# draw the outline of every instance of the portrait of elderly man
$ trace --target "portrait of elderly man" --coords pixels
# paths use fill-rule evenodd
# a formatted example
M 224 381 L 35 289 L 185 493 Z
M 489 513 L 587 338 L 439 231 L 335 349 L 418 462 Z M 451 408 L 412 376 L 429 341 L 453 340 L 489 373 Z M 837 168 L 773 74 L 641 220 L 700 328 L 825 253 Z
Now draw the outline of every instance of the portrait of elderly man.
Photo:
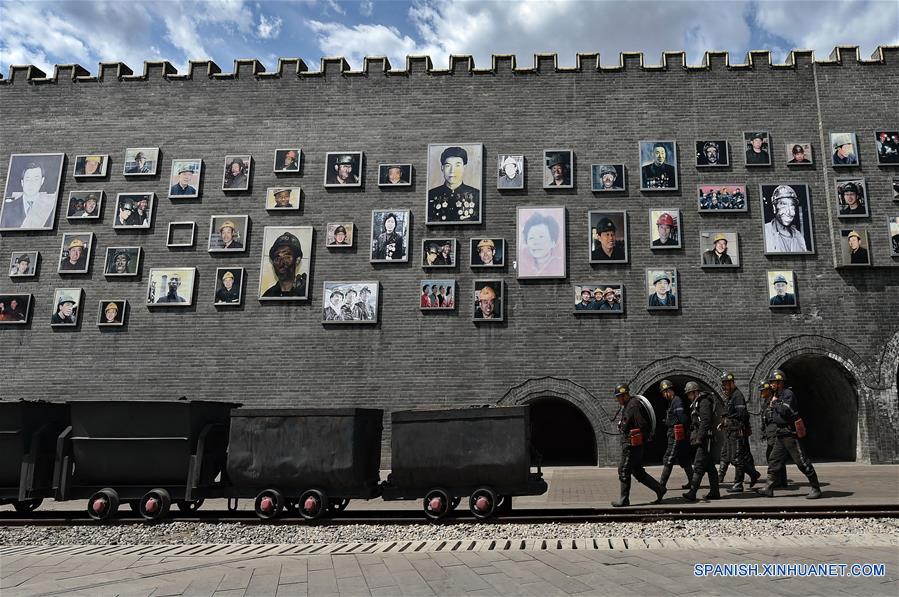
M 653 291 L 648 297 L 648 306 L 651 308 L 673 308 L 677 306 L 677 298 L 672 289 L 672 277 L 667 271 L 649 271 L 651 276 Z
M 755 131 L 757 132 L 744 133 L 744 137 L 747 147 L 745 154 L 746 162 L 746 166 L 766 166 L 771 164 L 770 154 L 768 148 L 768 136 L 767 132 Z
M 177 160 L 173 162 L 173 170 L 172 183 L 169 193 L 169 197 L 194 197 L 198 196 L 198 189 L 191 184 L 195 175 L 199 172 L 199 163 L 191 161 L 181 161 Z
M 0 206 L 0 229 L 41 230 L 52 229 L 55 217 L 63 158 L 63 154 L 14 154 L 11 158 L 7 176 L 6 193 Z
M 624 168 L 623 164 L 616 165 L 606 164 L 601 165 L 592 165 L 592 191 L 619 191 L 624 189 Z
M 588 287 L 581 287 L 580 296 L 580 300 L 575 305 L 575 311 L 582 311 L 593 310 L 593 291 Z
M 402 186 L 407 186 L 411 184 L 411 164 L 381 164 L 379 167 L 379 186 L 391 186 L 395 185 Z
M 654 142 L 640 142 L 641 162 L 641 189 L 650 190 L 677 189 L 675 143 L 666 141 L 658 141 Z
M 837 192 L 839 199 L 839 215 L 842 217 L 866 217 L 868 213 L 865 197 L 865 188 L 864 181 L 860 180 L 855 180 L 851 181 L 837 181 Z
M 429 189 L 427 197 L 427 224 L 454 223 L 480 223 L 481 212 L 480 171 L 476 167 L 469 169 L 470 158 L 481 165 L 482 145 L 469 145 L 470 150 L 477 152 L 477 156 L 469 156 L 469 150 L 459 146 L 448 146 L 439 153 L 439 165 L 439 170 L 444 182 L 436 187 Z M 433 158 L 431 154 L 441 147 L 430 145 L 429 150 L 429 182 L 432 178 L 431 168 Z M 469 178 L 477 180 L 477 187 L 465 181 Z
M 307 273 L 297 273 L 303 258 L 303 253 L 301 243 L 298 237 L 289 231 L 285 231 L 277 237 L 270 247 L 268 253 L 268 258 L 273 272 L 277 281 L 262 293 L 261 298 L 305 298 L 307 293 Z
M 619 234 L 618 228 L 612 218 L 605 216 L 600 217 L 591 231 L 593 236 L 591 244 L 591 261 L 615 261 L 622 262 L 627 260 L 624 237 L 624 230 Z M 623 212 L 620 216 L 622 223 L 624 216 Z M 591 213 L 591 220 L 594 218 Z
M 326 157 L 327 164 L 325 186 L 361 186 L 361 181 L 359 175 L 361 168 L 360 164 L 362 154 L 358 152 L 354 153 L 346 152 L 348 153 L 328 153 Z
M 63 243 L 59 268 L 59 272 L 78 273 L 82 273 L 87 272 L 90 248 L 89 243 L 76 236 L 66 234 L 63 238 Z M 90 235 L 82 235 L 89 239 Z
M 788 286 L 792 284 L 792 273 L 789 274 L 790 281 L 784 273 L 778 272 L 773 274 L 773 279 L 772 284 L 774 288 L 774 294 L 770 297 L 769 302 L 770 306 L 777 307 L 791 307 L 796 305 L 796 299 L 795 294 L 787 292 Z M 769 279 L 771 279 L 771 273 L 769 273 Z
M 524 189 L 524 156 L 520 155 L 500 155 L 498 159 L 497 189 Z
M 547 150 L 543 152 L 546 165 L 546 169 L 544 173 L 544 188 L 570 188 L 573 186 L 572 177 L 572 171 L 573 153 L 569 150 Z
M 564 207 L 556 208 L 518 208 L 519 244 L 518 277 L 565 277 Z
M 729 162 L 727 148 L 727 142 L 723 140 L 696 141 L 696 165 L 699 167 L 719 167 L 727 166 Z
M 716 233 L 713 238 L 713 243 L 711 248 L 703 252 L 702 259 L 703 266 L 711 266 L 734 265 L 732 258 L 728 253 L 728 238 L 726 234 L 722 233 Z
M 802 194 L 804 199 L 808 197 L 807 188 L 803 185 L 762 185 L 762 197 L 770 207 L 771 218 L 764 224 L 765 249 L 766 253 L 805 253 L 809 252 L 803 230 L 796 225 L 797 217 L 802 224 L 802 217 L 805 206 L 801 203 L 797 191 L 797 187 Z M 805 221 L 804 225 L 811 226 L 809 214 L 805 213 Z
M 148 160 L 148 152 L 144 150 L 137 151 L 129 161 L 128 156 L 131 150 L 126 150 L 126 163 L 125 174 L 153 174 L 155 171 L 155 161 Z
M 597 288 L 594 292 L 594 302 L 592 308 L 601 311 L 621 311 L 622 307 L 621 300 L 619 295 L 615 288 L 611 287 L 607 287 L 604 289 Z
M 855 151 L 855 133 L 831 133 L 830 138 L 833 149 L 832 162 L 832 166 L 853 166 L 858 165 L 858 157 Z

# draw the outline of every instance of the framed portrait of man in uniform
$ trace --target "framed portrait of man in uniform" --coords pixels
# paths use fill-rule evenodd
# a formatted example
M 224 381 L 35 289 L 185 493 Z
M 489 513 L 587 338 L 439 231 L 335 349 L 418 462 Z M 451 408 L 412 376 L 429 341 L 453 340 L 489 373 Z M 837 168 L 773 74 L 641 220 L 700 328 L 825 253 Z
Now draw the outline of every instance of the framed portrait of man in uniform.
M 577 315 L 621 315 L 625 312 L 624 293 L 624 285 L 619 282 L 599 282 L 573 285 L 573 312 Z
M 92 220 L 99 220 L 102 210 L 102 204 L 104 196 L 104 191 L 100 190 L 86 190 L 84 191 L 70 191 L 69 196 L 67 214 L 67 219 L 88 222 Z
M 809 187 L 803 183 L 769 183 L 760 185 L 760 197 L 763 221 L 763 234 L 765 241 L 765 254 L 811 254 L 815 252 Z
M 899 164 L 899 131 L 875 131 L 875 146 L 879 165 L 894 166 Z
M 121 193 L 117 195 L 115 208 L 113 216 L 113 229 L 149 229 L 151 225 L 156 193 L 150 193 Z
M 661 140 L 657 141 L 639 141 L 639 162 L 641 166 L 641 182 L 640 191 L 666 191 L 678 189 L 677 159 L 677 143 L 672 140 Z
M 714 185 L 698 185 L 698 211 L 713 213 L 746 212 L 748 208 L 748 202 L 746 186 L 742 184 L 730 183 Z
M 455 267 L 456 263 L 457 245 L 455 238 L 430 238 L 422 240 L 422 268 L 448 268 Z
M 74 233 L 67 233 L 63 235 L 58 268 L 58 274 L 82 274 L 87 273 L 89 269 L 93 244 L 93 233 L 87 232 L 76 232 Z
M 361 187 L 362 183 L 363 161 L 363 151 L 343 151 L 341 152 L 327 152 L 326 159 L 324 185 L 327 188 Z
M 832 152 L 831 157 L 831 165 L 836 168 L 857 166 L 861 163 L 857 151 L 856 133 L 840 132 L 838 133 L 830 133 L 830 139 Z
M 740 264 L 740 250 L 738 233 L 730 231 L 713 230 L 709 231 L 700 231 L 701 267 L 706 268 L 738 268 Z
M 212 215 L 210 221 L 208 248 L 208 252 L 244 252 L 246 248 L 249 220 L 247 215 Z
M 372 210 L 372 228 L 370 262 L 409 262 L 410 238 L 409 233 L 411 226 L 409 210 Z
M 77 155 L 74 162 L 73 175 L 76 178 L 102 178 L 106 176 L 108 163 L 108 155 L 104 154 L 95 154 L 91 155 Z
M 83 289 L 79 287 L 77 288 L 57 288 L 54 293 L 54 297 L 52 303 L 52 311 L 50 317 L 50 323 L 51 327 L 77 327 L 79 321 L 83 295 Z
M 326 281 L 323 288 L 322 319 L 322 324 L 344 324 L 348 323 L 365 324 L 377 324 L 379 315 L 379 281 Z
M 680 210 L 675 208 L 657 208 L 649 210 L 650 236 L 650 247 L 655 250 L 674 249 L 682 248 L 682 237 L 683 233 L 680 215 Z
M 521 190 L 525 188 L 525 156 L 518 154 L 499 154 L 497 160 L 498 165 L 497 178 L 497 189 L 502 190 Z
M 212 303 L 216 306 L 239 306 L 242 302 L 242 293 L 244 282 L 244 268 L 240 267 L 220 267 L 216 269 L 214 298 Z
M 589 263 L 628 263 L 628 245 L 627 212 L 622 210 L 612 211 L 588 211 Z
M 423 311 L 450 311 L 455 309 L 457 292 L 456 281 L 451 279 L 432 279 L 430 280 L 421 280 L 419 286 L 419 295 L 420 309 Z
M 224 164 L 222 191 L 244 191 L 248 190 L 251 173 L 252 159 L 252 155 L 229 155 L 225 157 Z
M 647 310 L 675 310 L 679 308 L 680 302 L 679 286 L 676 268 L 646 269 L 645 287 L 647 294 Z
M 126 299 L 102 299 L 98 303 L 97 325 L 100 327 L 120 327 L 124 325 L 126 320 L 128 303 Z
M 505 264 L 504 260 L 506 252 L 506 246 L 505 239 L 501 238 L 491 238 L 475 237 L 470 240 L 470 265 L 472 268 L 493 267 L 503 267 Z
M 197 268 L 191 267 L 188 268 L 151 268 L 148 281 L 146 302 L 147 306 L 184 307 L 192 306 Z
M 591 167 L 591 188 L 593 192 L 618 192 L 626 190 L 626 172 L 624 164 L 593 164 Z
M 892 257 L 899 257 L 899 215 L 893 215 L 888 218 L 888 234 L 890 241 L 890 253 Z
M 26 325 L 30 317 L 32 299 L 33 295 L 29 294 L 0 294 L 0 326 L 7 325 Z
M 725 167 L 729 166 L 729 149 L 728 142 L 723 139 L 717 139 L 713 140 L 699 140 L 695 142 L 696 154 L 696 166 L 700 168 L 708 168 Z
M 0 231 L 53 230 L 65 155 L 61 153 L 47 153 L 43 154 L 11 154 L 3 197 L 0 203 Z
M 793 141 L 785 144 L 785 160 L 788 166 L 812 166 L 814 162 L 811 143 L 804 141 Z
M 109 247 L 106 251 L 104 270 L 105 277 L 131 277 L 139 275 L 140 265 L 142 252 L 140 246 L 127 246 L 125 247 Z
M 262 250 L 258 292 L 260 301 L 295 301 L 308 299 L 309 295 L 308 282 L 311 263 L 313 235 L 313 226 L 266 226 L 263 231 Z
M 144 147 L 142 148 L 127 148 L 125 151 L 123 171 L 124 176 L 154 176 L 157 171 L 159 156 L 159 147 Z
M 860 228 L 840 230 L 840 243 L 841 265 L 846 267 L 867 266 L 871 266 L 870 245 L 869 238 L 867 230 Z
M 300 148 L 286 148 L 282 149 L 276 149 L 273 168 L 273 172 L 287 174 L 298 174 L 300 169 L 300 165 L 302 153 Z
M 9 270 L 9 276 L 15 278 L 33 277 L 37 273 L 39 257 L 39 251 L 34 250 L 28 251 L 14 250 L 11 256 Z
M 835 193 L 837 200 L 838 217 L 842 218 L 850 218 L 869 217 L 867 189 L 865 179 L 861 178 L 853 178 L 851 179 L 837 179 L 835 182 Z
M 428 155 L 426 211 L 426 225 L 480 224 L 482 216 L 483 176 L 484 167 L 483 156 L 483 145 L 479 143 L 460 143 L 456 144 L 428 144 Z
M 474 280 L 473 306 L 473 321 L 478 322 L 502 322 L 504 319 L 504 284 L 502 280 Z
M 745 155 L 745 164 L 747 167 L 762 166 L 769 166 L 772 164 L 771 153 L 771 141 L 767 131 L 756 131 L 743 132 Z
M 566 278 L 566 212 L 563 206 L 552 206 L 550 207 L 517 207 L 518 259 L 517 266 L 519 279 L 532 278 Z
M 354 240 L 354 234 L 355 228 L 353 222 L 332 222 L 327 224 L 326 235 L 326 247 L 336 249 L 345 249 L 352 248 Z
M 795 308 L 798 304 L 795 280 L 795 273 L 791 270 L 773 270 L 767 272 L 767 283 L 769 307 L 773 309 L 778 308 Z
M 301 201 L 301 187 L 269 187 L 266 192 L 265 209 L 271 211 L 294 210 L 299 210 Z
M 572 150 L 564 149 L 545 149 L 544 154 L 543 185 L 544 189 L 569 189 L 574 187 L 574 154 Z
M 395 187 L 411 186 L 412 182 L 412 164 L 379 164 L 378 186 L 383 187 Z
M 169 181 L 169 198 L 184 199 L 191 198 L 195 198 L 199 196 L 200 181 L 202 172 L 202 159 L 196 158 L 194 159 L 178 159 L 172 160 L 172 168 Z

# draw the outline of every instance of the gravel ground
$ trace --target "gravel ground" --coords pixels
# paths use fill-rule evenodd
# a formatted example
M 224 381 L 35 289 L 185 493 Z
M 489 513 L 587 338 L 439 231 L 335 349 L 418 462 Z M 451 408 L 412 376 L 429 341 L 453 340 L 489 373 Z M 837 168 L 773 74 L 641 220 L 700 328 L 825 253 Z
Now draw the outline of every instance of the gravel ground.
M 143 544 L 180 544 L 227 543 L 231 544 L 375 542 L 410 540 L 440 540 L 563 539 L 609 537 L 648 538 L 759 536 L 874 534 L 899 536 L 899 520 L 884 518 L 852 518 L 847 519 L 750 520 L 746 519 L 671 521 L 635 523 L 522 524 L 508 523 L 473 524 L 467 523 L 400 525 L 255 524 L 166 522 L 152 525 L 136 524 L 106 526 L 96 525 L 82 525 L 66 527 L 0 527 L 0 545 Z

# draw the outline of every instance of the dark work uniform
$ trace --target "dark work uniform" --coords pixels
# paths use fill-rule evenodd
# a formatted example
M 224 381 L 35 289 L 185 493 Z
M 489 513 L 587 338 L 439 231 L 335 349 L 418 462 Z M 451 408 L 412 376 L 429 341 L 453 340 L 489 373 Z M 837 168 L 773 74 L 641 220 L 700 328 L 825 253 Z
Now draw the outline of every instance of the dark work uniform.
M 693 475 L 689 435 L 690 427 L 690 417 L 683 398 L 677 395 L 669 402 L 665 422 L 667 426 L 667 448 L 662 460 L 663 468 L 660 483 L 665 487 L 674 465 L 679 465 L 684 469 L 689 483 Z M 678 424 L 683 425 L 685 434 L 683 439 L 678 442 L 675 438 L 674 426 Z
M 597 261 L 611 260 L 618 261 L 623 261 L 626 259 L 623 241 L 616 241 L 613 249 L 613 253 L 609 255 L 601 248 L 601 244 L 597 242 L 596 248 L 591 251 L 591 256 L 592 260 Z
M 770 165 L 770 158 L 768 153 L 765 149 L 757 153 L 751 149 L 746 151 L 746 165 Z
M 776 442 L 777 434 L 777 426 L 770 417 L 771 412 L 766 405 L 762 413 L 762 429 L 763 437 L 766 441 L 766 451 L 765 455 L 767 464 L 771 462 L 771 453 Z M 775 487 L 787 487 L 788 483 L 785 464 L 777 476 Z
M 652 163 L 642 166 L 641 170 L 642 184 L 643 188 L 676 188 L 676 181 L 675 168 L 670 164 L 666 163 L 658 164 L 652 161 Z
M 714 400 L 710 394 L 702 393 L 692 404 L 690 409 L 691 419 L 691 429 L 690 442 L 693 449 L 693 476 L 690 490 L 695 493 L 698 489 L 704 475 L 708 474 L 710 488 L 709 497 L 719 497 L 718 478 L 714 463 L 713 453 L 714 447 Z
M 433 222 L 480 221 L 480 190 L 463 183 L 454 190 L 445 184 L 429 190 L 428 195 L 427 222 Z
M 868 250 L 860 246 L 855 252 L 850 252 L 850 264 L 862 264 L 866 265 L 869 264 L 869 259 Z
M 643 463 L 644 445 L 632 446 L 630 442 L 629 435 L 632 429 L 640 429 L 645 442 L 651 437 L 652 433 L 651 425 L 644 415 L 639 399 L 631 397 L 624 406 L 618 425 L 621 435 L 621 458 L 618 470 L 619 479 L 623 486 L 622 491 L 629 491 L 632 477 L 648 487 L 658 493 L 661 489 L 657 481 L 650 476 L 645 470 Z
M 277 282 L 269 288 L 262 294 L 262 298 L 302 297 L 306 295 L 307 274 L 305 273 L 295 277 L 293 289 L 288 291 L 285 291 L 281 289 L 280 283 Z
M 770 299 L 770 306 L 795 306 L 796 302 L 794 294 L 790 293 L 786 293 L 782 296 L 780 295 L 776 295 Z
M 215 296 L 215 303 L 237 303 L 241 295 L 236 283 L 229 291 L 223 287 L 216 291 Z
M 795 422 L 799 418 L 798 409 L 798 399 L 790 388 L 784 388 L 779 394 L 778 398 L 770 402 L 764 414 L 775 428 L 775 436 L 768 464 L 768 483 L 773 485 L 786 465 L 787 458 L 791 457 L 802 473 L 807 476 L 814 487 L 818 484 L 816 472 L 811 462 L 805 454 L 795 430 Z
M 735 388 L 727 401 L 724 416 L 724 428 L 726 436 L 725 440 L 730 446 L 730 460 L 734 465 L 736 470 L 735 485 L 742 485 L 744 478 L 744 474 L 748 474 L 753 484 L 758 479 L 760 475 L 755 468 L 749 445 L 749 437 L 751 433 L 751 424 L 745 398 L 739 389 Z

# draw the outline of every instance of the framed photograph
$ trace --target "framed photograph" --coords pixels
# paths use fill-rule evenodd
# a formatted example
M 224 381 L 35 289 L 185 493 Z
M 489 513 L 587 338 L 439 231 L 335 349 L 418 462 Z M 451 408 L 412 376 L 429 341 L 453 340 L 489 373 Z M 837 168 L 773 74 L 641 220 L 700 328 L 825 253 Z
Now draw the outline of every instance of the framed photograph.
M 299 173 L 300 165 L 302 154 L 300 148 L 286 148 L 284 149 L 276 149 L 274 159 L 273 172 L 278 173 Z
M 772 163 L 770 151 L 771 151 L 771 146 L 769 134 L 765 131 L 752 131 L 743 133 L 745 152 L 745 164 L 747 167 L 758 166 L 770 166 Z
M 73 174 L 74 178 L 101 178 L 106 176 L 108 163 L 108 155 L 77 155 L 75 159 Z
M 456 263 L 457 245 L 455 238 L 434 238 L 422 240 L 422 267 L 427 268 L 455 267 Z
M 646 269 L 647 310 L 674 310 L 679 308 L 679 288 L 677 275 L 677 271 L 674 267 L 667 269 Z
M 148 193 L 121 193 L 117 195 L 113 226 L 114 229 L 150 229 L 155 200 L 155 193 Z
M 795 284 L 795 276 L 793 270 L 776 270 L 767 272 L 767 284 L 770 308 L 792 308 L 798 305 Z
M 506 252 L 505 239 L 499 238 L 483 238 L 475 237 L 470 240 L 470 265 L 472 268 L 489 267 L 502 267 L 505 265 L 504 260 Z
M 682 236 L 680 210 L 675 208 L 670 209 L 659 208 L 649 210 L 650 229 L 651 249 L 677 249 L 682 248 Z
M 543 173 L 543 189 L 569 188 L 573 188 L 574 184 L 574 156 L 572 150 L 562 149 L 546 149 L 543 153 L 545 167 Z
M 93 245 L 93 233 L 87 232 L 78 232 L 76 233 L 66 233 L 63 236 L 58 269 L 58 273 L 63 274 L 71 274 L 88 273 Z
M 899 177 L 892 179 L 891 183 L 892 189 L 892 193 L 893 201 L 899 201 Z
M 249 183 L 251 172 L 252 160 L 251 155 L 229 155 L 225 157 L 224 164 L 222 190 L 229 191 L 246 191 L 249 187 Z
M 848 267 L 855 266 L 870 266 L 871 264 L 869 240 L 867 230 L 857 228 L 855 229 L 843 229 L 840 231 L 841 237 L 841 264 Z
M 167 248 L 180 248 L 193 247 L 195 242 L 196 228 L 195 222 L 191 221 L 184 221 L 182 222 L 171 222 L 168 224 L 167 243 Z
M 713 231 L 700 231 L 701 267 L 706 268 L 736 268 L 740 266 L 740 251 L 738 234 L 734 232 L 713 230 Z
M 619 282 L 612 283 L 606 282 L 575 284 L 573 288 L 574 313 L 581 314 L 624 314 L 624 286 Z
M 265 206 L 266 210 L 273 210 L 277 211 L 284 210 L 300 210 L 301 189 L 298 187 L 286 188 L 288 187 L 275 187 L 267 189 Z
M 147 306 L 158 305 L 176 307 L 186 307 L 192 305 L 194 292 L 196 273 L 196 268 L 150 268 L 147 293 Z
M 123 171 L 124 175 L 129 176 L 151 176 L 156 175 L 159 155 L 159 147 L 152 147 L 150 148 L 127 148 L 125 152 Z
M 482 216 L 482 174 L 484 169 L 483 154 L 483 145 L 478 143 L 466 144 L 428 144 L 427 201 L 427 212 L 426 225 L 461 224 L 480 224 Z
M 593 192 L 616 192 L 626 190 L 626 173 L 624 164 L 593 164 L 591 167 L 591 187 Z
M 0 325 L 24 325 L 28 323 L 31 309 L 32 294 L 0 294 Z
M 326 159 L 324 187 L 361 187 L 362 182 L 363 160 L 363 152 L 357 151 L 351 152 L 327 152 Z
M 699 185 L 698 190 L 698 202 L 699 212 L 712 212 L 716 213 L 737 212 L 746 212 L 748 208 L 746 186 L 732 183 L 721 185 Z
M 504 320 L 504 284 L 502 280 L 474 280 L 474 287 L 473 306 L 473 321 L 500 322 Z
M 34 250 L 32 251 L 13 251 L 11 256 L 9 270 L 9 276 L 16 278 L 32 277 L 36 275 L 38 267 L 39 255 L 39 251 Z
M 888 220 L 888 232 L 890 240 L 891 256 L 895 257 L 899 256 L 899 215 L 891 216 Z
M 372 228 L 370 262 L 408 262 L 409 257 L 410 210 L 372 210 Z
M 216 269 L 214 300 L 214 305 L 219 306 L 239 306 L 242 301 L 242 293 L 244 278 L 244 267 L 221 267 Z
M 208 252 L 242 252 L 246 250 L 245 244 L 248 231 L 248 215 L 212 215 L 210 221 L 208 248 Z
M 808 185 L 801 183 L 760 184 L 760 200 L 762 205 L 763 233 L 765 240 L 765 254 L 810 254 L 815 253 L 810 195 Z
M 564 207 L 553 206 L 551 207 L 517 207 L 518 262 L 518 278 L 566 278 L 566 213 Z
M 313 226 L 266 226 L 263 232 L 262 250 L 258 294 L 261 301 L 275 300 L 288 301 L 304 300 L 308 298 L 308 281 L 311 263 L 313 235 Z
M 677 165 L 677 146 L 675 141 L 639 141 L 639 162 L 641 166 L 641 183 L 640 190 L 651 191 L 678 190 Z
M 131 246 L 129 247 L 111 247 L 107 248 L 106 253 L 104 271 L 106 277 L 122 277 L 137 276 L 139 271 L 142 253 L 140 246 Z
M 875 144 L 879 165 L 899 165 L 899 131 L 877 131 L 875 134 Z
M 859 158 L 856 148 L 857 146 L 855 133 L 830 133 L 830 139 L 832 151 L 831 160 L 832 167 L 850 167 L 859 165 Z
M 55 290 L 50 321 L 52 327 L 77 327 L 80 315 L 80 308 L 82 301 L 82 288 L 59 288 Z
M 101 327 L 108 327 L 123 326 L 126 320 L 127 314 L 127 300 L 123 299 L 106 299 L 99 301 L 98 306 L 97 325 Z
M 449 311 L 455 309 L 456 281 L 449 279 L 420 280 L 420 307 L 422 311 Z
M 854 179 L 837 179 L 835 182 L 835 188 L 837 200 L 838 217 L 869 217 L 867 199 L 866 184 L 864 178 L 856 178 Z
M 785 159 L 788 166 L 809 166 L 814 164 L 811 143 L 803 141 L 795 141 L 785 144 Z
M 525 188 L 525 159 L 523 155 L 509 154 L 500 154 L 497 158 L 497 188 L 501 190 L 520 190 Z
M 54 224 L 64 159 L 65 155 L 61 153 L 52 154 L 11 154 L 2 203 L 0 203 L 0 231 L 33 230 L 52 230 Z
M 622 210 L 614 211 L 588 211 L 588 226 L 590 254 L 589 259 L 590 263 L 628 263 L 628 255 L 627 212 Z
M 199 196 L 199 191 L 202 168 L 202 159 L 180 159 L 172 160 L 172 168 L 169 183 L 170 187 L 168 197 L 171 198 L 195 198 Z
M 412 182 L 412 164 L 379 164 L 378 186 L 411 186 Z
M 729 149 L 728 142 L 722 138 L 715 140 L 699 140 L 695 142 L 696 152 L 696 167 L 707 168 L 724 167 L 729 166 Z
M 67 215 L 67 219 L 88 220 L 99 220 L 102 210 L 102 201 L 104 197 L 104 191 L 100 190 L 94 190 L 90 191 L 70 191 L 69 196 Z
M 352 248 L 354 240 L 354 224 L 351 222 L 335 222 L 327 224 L 326 233 L 326 248 Z
M 324 281 L 322 312 L 322 323 L 326 324 L 337 323 L 349 323 L 374 324 L 378 323 L 379 287 L 379 282 L 375 281 L 361 282 L 332 282 Z

